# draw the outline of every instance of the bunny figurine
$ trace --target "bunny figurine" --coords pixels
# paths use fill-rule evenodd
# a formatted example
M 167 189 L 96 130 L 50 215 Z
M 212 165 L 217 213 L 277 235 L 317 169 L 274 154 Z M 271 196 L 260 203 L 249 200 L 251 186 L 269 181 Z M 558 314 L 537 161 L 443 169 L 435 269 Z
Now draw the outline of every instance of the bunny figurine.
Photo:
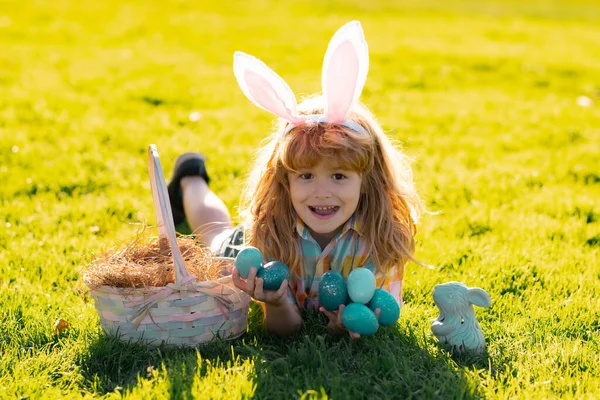
M 485 341 L 480 327 L 475 316 L 473 305 L 481 307 L 489 307 L 491 303 L 490 295 L 482 288 L 470 288 L 459 282 L 449 282 L 444 284 L 439 284 L 434 287 L 433 294 L 434 301 L 440 311 L 439 316 L 433 321 L 431 326 L 433 333 L 441 343 L 447 343 L 459 351 L 470 350 L 483 351 L 485 347 Z

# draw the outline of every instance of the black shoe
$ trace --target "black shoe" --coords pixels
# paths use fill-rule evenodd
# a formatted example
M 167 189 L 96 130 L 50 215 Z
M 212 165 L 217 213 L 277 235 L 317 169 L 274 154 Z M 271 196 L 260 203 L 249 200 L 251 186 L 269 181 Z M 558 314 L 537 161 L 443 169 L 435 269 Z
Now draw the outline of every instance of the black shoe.
M 205 158 L 202 154 L 196 153 L 186 153 L 179 156 L 176 161 L 172 177 L 167 187 L 172 211 L 174 224 L 177 225 L 185 221 L 185 215 L 183 203 L 183 197 L 180 185 L 180 182 L 183 177 L 192 176 L 201 176 L 206 182 L 208 184 L 210 180 L 207 174 L 205 166 Z

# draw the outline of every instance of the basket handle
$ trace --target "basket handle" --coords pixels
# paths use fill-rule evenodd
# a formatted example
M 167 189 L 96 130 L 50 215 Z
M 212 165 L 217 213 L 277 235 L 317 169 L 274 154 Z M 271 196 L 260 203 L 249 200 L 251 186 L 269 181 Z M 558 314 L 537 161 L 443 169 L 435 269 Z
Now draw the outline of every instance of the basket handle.
M 161 165 L 157 148 L 154 144 L 150 144 L 148 150 L 148 167 L 154 205 L 156 216 L 160 243 L 167 239 L 172 251 L 175 271 L 175 281 L 177 285 L 182 284 L 185 279 L 190 277 L 181 253 L 177 243 L 175 230 L 169 198 L 163 172 Z

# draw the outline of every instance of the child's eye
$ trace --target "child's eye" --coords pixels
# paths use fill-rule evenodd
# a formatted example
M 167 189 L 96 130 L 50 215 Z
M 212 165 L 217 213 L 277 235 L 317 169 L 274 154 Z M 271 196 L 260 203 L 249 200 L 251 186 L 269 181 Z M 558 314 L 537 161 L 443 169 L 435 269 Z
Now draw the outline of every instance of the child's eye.
M 345 174 L 337 173 L 332 176 L 332 178 L 335 180 L 342 180 L 346 178 Z
M 299 175 L 300 179 L 307 180 L 311 179 L 314 176 L 310 173 L 303 173 Z

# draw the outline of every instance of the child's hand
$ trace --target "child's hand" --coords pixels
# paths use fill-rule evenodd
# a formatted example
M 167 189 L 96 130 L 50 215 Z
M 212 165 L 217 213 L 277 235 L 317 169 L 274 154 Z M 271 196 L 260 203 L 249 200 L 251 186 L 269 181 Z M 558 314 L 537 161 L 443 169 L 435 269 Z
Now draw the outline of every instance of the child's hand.
M 288 281 L 284 280 L 277 291 L 265 290 L 263 288 L 264 281 L 260 278 L 256 278 L 257 273 L 257 269 L 254 267 L 249 270 L 248 277 L 245 281 L 240 276 L 238 268 L 233 268 L 233 272 L 232 276 L 234 285 L 239 289 L 251 296 L 254 300 L 277 306 L 282 305 L 286 299 L 286 293 L 288 285 Z
M 346 332 L 348 332 L 353 339 L 360 339 L 360 334 L 350 331 L 343 325 L 342 320 L 342 312 L 346 305 L 340 305 L 338 311 L 329 311 L 322 307 L 319 308 L 319 311 L 325 314 L 330 320 L 328 324 L 328 328 L 331 332 L 340 334 Z M 381 310 L 378 307 L 375 311 L 376 316 L 379 318 Z

